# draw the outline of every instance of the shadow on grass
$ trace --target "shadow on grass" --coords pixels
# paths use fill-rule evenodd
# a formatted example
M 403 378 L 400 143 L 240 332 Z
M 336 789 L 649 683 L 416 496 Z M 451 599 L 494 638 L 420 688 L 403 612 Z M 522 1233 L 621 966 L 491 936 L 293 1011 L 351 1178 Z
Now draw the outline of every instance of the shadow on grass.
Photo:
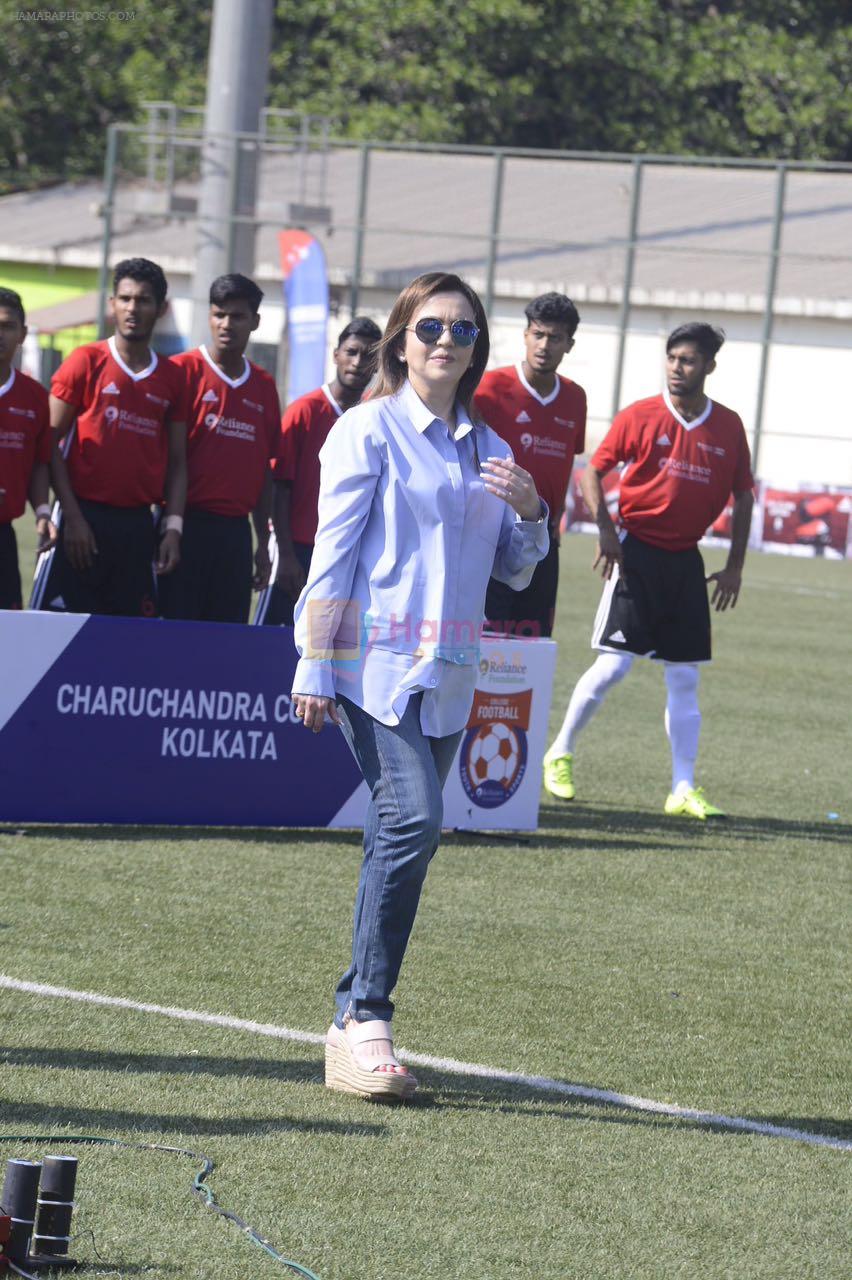
M 846 1117 L 841 1118 L 829 1117 L 791 1117 L 771 1115 L 762 1115 L 757 1118 L 760 1123 L 818 1133 L 824 1136 L 834 1137 L 852 1143 L 852 1122 Z
M 591 849 L 601 854 L 614 851 L 637 853 L 660 852 L 683 852 L 684 840 L 675 838 L 671 826 L 665 827 L 660 823 L 652 845 L 650 838 L 652 827 L 602 825 L 594 811 L 585 810 L 581 813 L 576 810 L 574 822 L 566 821 L 562 824 L 543 820 L 538 830 L 530 832 L 471 830 L 457 829 L 443 834 L 441 843 L 444 848 L 494 847 L 539 853 L 545 850 L 588 853 Z M 640 831 L 647 837 L 642 843 L 637 838 Z
M 284 1060 L 273 1058 L 227 1058 L 199 1055 L 172 1055 L 128 1053 L 81 1049 L 65 1049 L 49 1047 L 4 1047 L 0 1044 L 0 1063 L 12 1067 L 37 1067 L 52 1070 L 62 1069 L 115 1072 L 126 1074 L 174 1074 L 205 1075 L 232 1078 L 246 1077 L 300 1083 L 316 1082 L 320 1069 L 317 1063 L 309 1060 Z
M 4 1127 L 25 1126 L 31 1129 L 66 1128 L 73 1134 L 86 1133 L 101 1135 L 106 1132 L 168 1134 L 181 1134 L 181 1143 L 192 1137 L 252 1137 L 261 1138 L 288 1132 L 311 1134 L 331 1134 L 376 1138 L 385 1136 L 385 1125 L 370 1122 L 296 1119 L 285 1116 L 270 1116 L 262 1119 L 242 1117 L 225 1119 L 188 1115 L 16 1102 L 4 1102 L 2 1117 Z M 0 1141 L 6 1142 L 5 1135 L 0 1132 Z
M 526 1086 L 521 1083 L 483 1080 L 476 1089 L 459 1087 L 459 1075 L 420 1069 L 418 1073 L 422 1088 L 407 1105 L 428 1110 L 445 1111 L 479 1109 L 526 1116 L 569 1119 L 649 1127 L 696 1128 L 732 1136 L 755 1136 L 754 1132 L 719 1121 L 657 1111 L 648 1111 L 628 1103 L 601 1099 L 567 1096 L 560 1091 L 542 1086 Z M 846 1118 L 770 1116 L 743 1113 L 737 1117 L 732 1116 L 723 1119 L 740 1119 L 751 1125 L 765 1125 L 848 1141 L 852 1140 L 852 1124 Z M 555 1082 L 580 1089 L 600 1089 L 600 1086 L 560 1079 Z
M 333 828 L 266 828 L 133 825 L 59 825 L 32 823 L 4 824 L 0 828 L 0 836 L 21 838 L 26 837 L 70 841 L 119 841 L 123 843 L 144 842 L 168 843 L 177 842 L 237 841 L 259 844 L 295 842 L 301 844 L 336 843 L 361 846 L 364 831 Z
M 465 1074 L 417 1067 L 422 1089 L 407 1106 L 425 1110 L 490 1112 L 649 1127 L 694 1127 L 730 1135 L 743 1134 L 743 1130 L 713 1121 L 649 1111 L 613 1100 L 580 1097 L 541 1085 L 488 1079 L 477 1075 L 475 1088 L 465 1084 Z M 0 1061 L 9 1066 L 115 1072 L 126 1074 L 195 1074 L 237 1079 L 247 1077 L 321 1086 L 322 1070 L 320 1063 L 279 1061 L 267 1059 L 125 1054 L 101 1051 L 21 1047 L 0 1050 Z M 69 1108 L 44 1108 L 27 1104 L 12 1104 L 4 1110 L 4 1123 L 80 1125 L 157 1131 L 170 1130 L 214 1136 L 263 1136 L 284 1131 L 382 1136 L 386 1129 L 381 1125 L 327 1121 L 297 1121 L 282 1117 L 212 1121 L 177 1115 L 142 1115 L 131 1112 L 81 1111 Z M 852 1141 L 852 1124 L 846 1118 L 742 1115 L 749 1124 L 768 1125 Z M 598 1092 L 602 1088 L 589 1083 L 558 1079 L 555 1084 Z
M 720 836 L 737 839 L 775 841 L 780 837 L 821 840 L 848 846 L 852 843 L 852 825 L 835 821 L 804 822 L 759 816 L 752 817 L 729 814 L 726 818 L 704 822 L 675 820 L 655 813 L 602 806 L 557 806 L 544 804 L 539 811 L 540 830 L 528 837 L 538 845 L 552 830 L 581 831 L 587 845 L 589 834 L 609 846 L 617 842 L 610 838 L 614 834 L 678 837 L 676 848 L 683 848 L 683 836 L 697 841 Z
M 599 804 L 595 806 L 573 802 L 569 805 L 541 804 L 538 830 L 532 832 L 462 829 L 445 832 L 442 843 L 448 846 L 492 845 L 536 849 L 588 849 L 591 844 L 598 845 L 603 853 L 611 849 L 637 850 L 636 837 L 652 838 L 657 849 L 683 851 L 685 835 L 698 846 L 702 842 L 715 840 L 719 835 L 745 841 L 774 841 L 780 837 L 817 840 L 849 846 L 852 842 L 852 825 L 836 821 L 802 822 L 760 816 L 754 817 L 730 815 L 722 821 L 675 821 L 659 813 Z M 71 841 L 176 842 L 237 841 L 256 844 L 335 844 L 360 847 L 364 835 L 361 830 L 314 828 L 173 827 L 129 825 L 60 825 L 23 823 L 0 826 L 0 836 L 40 838 Z
M 75 826 L 26 825 L 0 828 L 0 836 L 79 842 L 185 844 L 215 841 L 261 845 L 334 845 L 344 848 L 361 848 L 364 836 L 362 830 L 286 828 L 253 829 L 239 828 Z M 603 826 L 597 811 L 575 809 L 575 821 L 562 823 L 543 821 L 543 829 L 532 832 L 457 829 L 443 831 L 441 844 L 445 847 L 499 847 L 539 852 L 545 849 L 587 851 L 590 846 L 599 846 L 602 853 L 611 850 L 644 851 L 634 837 L 641 827 L 626 822 L 623 827 Z M 658 850 L 683 850 L 683 840 L 673 839 L 672 827 L 658 824 L 659 836 L 653 843 Z M 654 829 L 649 825 L 646 834 Z

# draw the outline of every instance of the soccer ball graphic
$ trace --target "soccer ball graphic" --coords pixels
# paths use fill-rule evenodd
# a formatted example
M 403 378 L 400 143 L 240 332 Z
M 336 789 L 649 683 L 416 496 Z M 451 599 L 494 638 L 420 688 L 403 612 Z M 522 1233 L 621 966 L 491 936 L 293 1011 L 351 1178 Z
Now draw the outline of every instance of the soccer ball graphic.
M 525 774 L 528 751 L 525 729 L 500 722 L 476 725 L 468 729 L 459 754 L 459 776 L 465 793 L 476 806 L 488 809 L 502 806 L 515 794 Z
M 471 777 L 476 786 L 488 782 L 495 783 L 507 788 L 511 785 L 517 769 L 520 753 L 518 740 L 514 730 L 504 723 L 498 722 L 480 730 L 470 747 L 469 766 Z

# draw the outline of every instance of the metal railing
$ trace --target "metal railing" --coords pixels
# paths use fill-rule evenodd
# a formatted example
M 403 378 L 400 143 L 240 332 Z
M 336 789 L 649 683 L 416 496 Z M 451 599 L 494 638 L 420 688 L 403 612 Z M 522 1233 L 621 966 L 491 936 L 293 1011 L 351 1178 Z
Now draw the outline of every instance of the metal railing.
M 307 229 L 328 236 L 333 281 L 353 313 L 358 310 L 364 287 L 394 289 L 425 260 L 433 264 L 447 257 L 447 245 L 479 284 L 490 315 L 512 271 L 513 292 L 529 294 L 563 283 L 569 270 L 589 275 L 587 298 L 617 307 L 616 341 L 611 384 L 613 413 L 621 404 L 627 346 L 638 305 L 656 305 L 639 276 L 640 265 L 676 280 L 704 272 L 704 293 L 709 293 L 719 272 L 746 280 L 747 304 L 740 309 L 761 316 L 756 398 L 752 424 L 752 455 L 759 460 L 764 429 L 770 351 L 775 340 L 781 264 L 796 269 L 798 281 L 820 272 L 835 300 L 813 305 L 829 314 L 852 296 L 852 252 L 848 236 L 836 245 L 806 242 L 799 225 L 824 214 L 827 225 L 852 207 L 852 165 L 714 157 L 683 157 L 449 145 L 363 142 L 331 138 L 329 121 L 299 113 L 266 110 L 259 133 L 230 135 L 234 148 L 257 152 L 261 174 L 259 199 L 254 214 L 230 212 L 232 224 L 249 224 L 259 232 L 283 227 L 285 208 L 300 208 Z M 146 212 L 129 196 L 139 184 L 165 194 L 158 216 L 181 226 L 198 217 L 192 201 L 193 174 L 202 141 L 202 112 L 151 102 L 147 125 L 111 125 L 107 138 L 101 290 L 105 300 L 116 218 Z M 584 182 L 594 191 L 596 181 L 602 192 L 598 210 L 607 227 L 598 234 L 594 210 L 578 240 L 560 234 L 563 224 L 548 206 L 548 190 L 557 204 Z M 659 213 L 659 183 L 691 192 L 693 202 L 708 201 L 708 215 L 671 229 Z M 799 210 L 789 188 L 806 176 L 844 178 L 839 198 Z M 742 203 L 742 216 L 729 213 L 714 183 L 733 185 L 736 175 L 751 174 L 754 190 L 731 198 Z M 664 286 L 658 291 L 675 311 L 708 307 L 688 301 L 691 290 Z M 535 189 L 527 226 L 518 211 L 527 182 Z M 796 232 L 795 242 L 784 248 L 785 226 Z M 829 441 L 846 439 L 828 432 L 815 438 Z M 579 225 L 573 213 L 563 223 Z

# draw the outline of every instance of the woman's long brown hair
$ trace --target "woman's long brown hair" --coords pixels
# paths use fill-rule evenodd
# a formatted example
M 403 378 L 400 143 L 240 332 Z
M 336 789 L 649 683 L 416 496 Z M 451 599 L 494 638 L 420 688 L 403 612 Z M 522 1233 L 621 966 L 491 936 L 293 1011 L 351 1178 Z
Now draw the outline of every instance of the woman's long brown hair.
M 430 272 L 417 277 L 402 291 L 393 306 L 382 338 L 378 345 L 379 376 L 370 399 L 396 394 L 403 387 L 408 375 L 407 365 L 399 358 L 404 341 L 404 333 L 413 317 L 430 297 L 444 293 L 461 293 L 471 305 L 479 333 L 475 343 L 473 359 L 459 382 L 456 397 L 471 417 L 473 395 L 487 365 L 490 347 L 487 319 L 482 303 L 473 289 L 456 274 L 441 272 Z

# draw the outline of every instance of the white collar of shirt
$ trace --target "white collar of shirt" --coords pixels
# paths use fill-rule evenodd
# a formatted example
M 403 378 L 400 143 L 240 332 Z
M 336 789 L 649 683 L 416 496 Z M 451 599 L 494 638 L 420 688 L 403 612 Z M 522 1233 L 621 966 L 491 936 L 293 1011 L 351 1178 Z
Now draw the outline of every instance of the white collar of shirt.
M 1 397 L 11 390 L 15 380 L 15 374 L 16 372 L 14 367 L 12 367 L 8 378 L 4 384 L 0 388 L 0 397 Z
M 114 335 L 108 339 L 108 346 L 113 359 L 125 373 L 129 377 L 135 382 L 141 381 L 150 375 L 156 370 L 158 363 L 157 353 L 151 350 L 151 362 L 145 369 L 139 372 L 134 371 L 126 364 L 118 353 Z
M 673 405 L 667 387 L 664 387 L 662 394 L 666 407 L 672 416 L 688 431 L 693 429 L 703 424 L 709 416 L 713 407 L 713 401 L 707 396 L 705 408 L 700 416 L 690 421 L 688 421 L 680 415 Z
M 321 388 L 322 392 L 338 417 L 343 413 L 342 409 L 335 399 L 330 388 L 330 384 L 323 384 Z
M 553 375 L 555 379 L 553 389 L 546 397 L 541 396 L 531 385 L 527 380 L 523 372 L 523 366 L 521 362 L 516 365 L 517 375 L 521 384 L 528 393 L 539 403 L 543 406 L 547 406 L 557 398 L 560 390 L 560 381 L 558 373 Z
M 243 354 L 243 370 L 240 376 L 236 379 L 232 379 L 226 375 L 223 371 L 214 361 L 207 350 L 206 345 L 202 344 L 199 349 L 202 355 L 212 370 L 229 386 L 234 390 L 244 384 L 248 380 L 251 371 L 250 364 L 247 358 Z
M 445 422 L 432 412 L 416 393 L 407 379 L 403 387 L 394 398 L 417 432 L 422 435 L 433 422 L 439 422 L 449 430 Z M 455 406 L 456 423 L 457 423 L 454 439 L 458 441 L 466 436 L 473 429 L 473 424 L 468 414 L 460 402 L 456 401 Z

